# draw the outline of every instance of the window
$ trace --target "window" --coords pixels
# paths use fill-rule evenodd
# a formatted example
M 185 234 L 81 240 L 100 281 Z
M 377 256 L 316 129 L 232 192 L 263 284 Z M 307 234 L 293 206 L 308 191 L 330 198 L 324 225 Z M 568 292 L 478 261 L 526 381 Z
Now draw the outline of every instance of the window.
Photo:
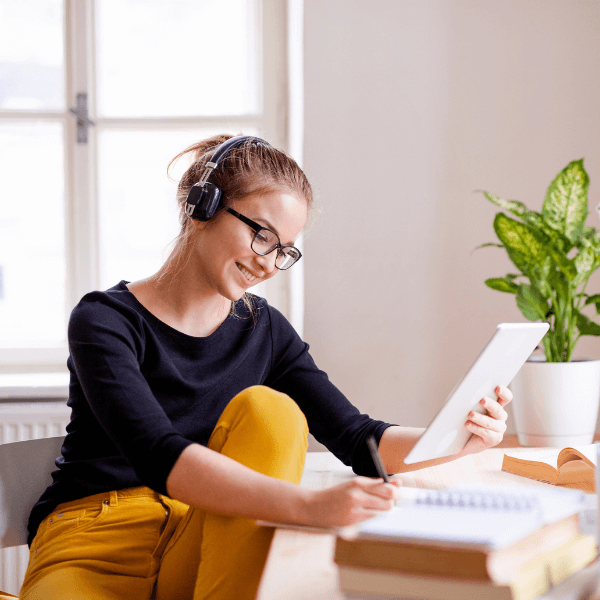
M 178 231 L 174 183 L 166 177 L 167 162 L 190 143 L 217 132 L 256 134 L 286 149 L 288 116 L 285 0 L 28 0 L 0 0 L 0 251 L 0 370 L 49 370 L 64 367 L 66 356 L 66 328 L 69 312 L 86 291 L 109 288 L 121 279 L 135 280 L 157 271 Z M 285 275 L 266 283 L 267 289 L 257 290 L 288 315 L 289 280 Z M 187 167 L 182 159 L 174 171 L 175 179 Z

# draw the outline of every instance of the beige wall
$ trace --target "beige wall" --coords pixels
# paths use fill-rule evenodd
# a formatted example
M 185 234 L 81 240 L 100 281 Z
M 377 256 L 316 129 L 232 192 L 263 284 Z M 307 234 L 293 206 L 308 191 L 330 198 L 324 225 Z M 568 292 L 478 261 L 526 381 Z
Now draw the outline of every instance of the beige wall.
M 495 208 L 473 190 L 484 188 L 506 198 L 520 199 L 539 211 L 547 185 L 569 161 L 583 157 L 590 177 L 590 209 L 600 200 L 600 2 L 593 0 L 305 0 L 305 120 L 304 167 L 319 195 L 322 214 L 305 242 L 306 309 L 305 334 L 317 363 L 360 409 L 375 417 L 406 425 L 426 426 L 499 321 L 524 321 L 511 296 L 485 288 L 484 278 L 504 275 L 511 268 L 501 249 L 489 248 L 473 251 L 478 244 L 495 240 L 492 225 Z M 578 345 L 578 353 L 600 357 L 600 340 L 589 337 Z M 600 226 L 595 210 L 588 223 Z M 588 291 L 600 291 L 598 278 Z

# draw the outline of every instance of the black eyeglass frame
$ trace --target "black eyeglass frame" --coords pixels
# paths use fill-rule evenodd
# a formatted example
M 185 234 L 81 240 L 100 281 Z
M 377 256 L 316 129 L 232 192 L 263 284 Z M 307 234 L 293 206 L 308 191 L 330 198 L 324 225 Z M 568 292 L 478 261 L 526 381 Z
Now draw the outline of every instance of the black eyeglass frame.
M 280 270 L 286 270 L 290 268 L 299 261 L 303 254 L 294 246 L 286 245 L 281 245 L 279 235 L 271 230 L 246 217 L 228 206 L 225 210 L 234 216 L 254 230 L 254 235 L 251 244 L 251 248 L 258 256 L 265 256 L 277 249 L 277 256 L 283 253 L 283 248 L 292 248 L 299 256 L 288 266 L 284 268 L 278 267 L 275 261 L 275 267 Z M 263 254 L 256 251 L 253 246 L 256 237 L 260 232 L 262 230 L 266 230 L 273 234 L 276 238 L 277 242 L 270 250 Z

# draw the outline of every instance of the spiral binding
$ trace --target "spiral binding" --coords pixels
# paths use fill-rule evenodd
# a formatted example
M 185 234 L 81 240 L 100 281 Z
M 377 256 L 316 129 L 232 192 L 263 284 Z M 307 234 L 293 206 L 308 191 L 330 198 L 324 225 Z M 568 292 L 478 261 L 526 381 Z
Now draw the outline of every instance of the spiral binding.
M 415 499 L 414 504 L 431 507 L 437 506 L 447 508 L 463 508 L 471 510 L 476 509 L 494 511 L 530 511 L 539 507 L 539 499 L 534 496 L 505 494 L 501 493 L 466 491 L 424 490 Z

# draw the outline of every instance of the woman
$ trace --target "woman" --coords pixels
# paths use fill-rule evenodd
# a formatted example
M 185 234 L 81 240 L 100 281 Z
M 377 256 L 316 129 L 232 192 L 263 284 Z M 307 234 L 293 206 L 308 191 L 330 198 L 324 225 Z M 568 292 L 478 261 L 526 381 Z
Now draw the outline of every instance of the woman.
M 355 524 L 393 506 L 394 486 L 364 476 L 327 490 L 309 491 L 299 487 L 309 431 L 359 475 L 377 476 L 365 440 L 375 436 L 385 465 L 390 474 L 407 470 L 402 460 L 422 432 L 377 421 L 361 414 L 313 363 L 307 347 L 280 313 L 247 290 L 290 267 L 302 256 L 293 245 L 306 222 L 313 195 L 306 177 L 291 158 L 256 138 L 217 136 L 190 147 L 173 160 L 191 154 L 193 162 L 177 186 L 182 230 L 168 259 L 158 273 L 142 281 L 120 283 L 109 290 L 86 295 L 72 313 L 69 325 L 71 420 L 54 480 L 33 510 L 30 521 L 30 563 L 21 595 L 22 599 L 254 598 L 273 532 L 255 525 L 256 518 L 327 527 Z M 498 401 L 482 399 L 488 415 L 471 414 L 466 426 L 474 435 L 460 455 L 488 449 L 502 440 L 510 391 L 498 387 Z M 416 467 L 446 462 L 443 458 Z

